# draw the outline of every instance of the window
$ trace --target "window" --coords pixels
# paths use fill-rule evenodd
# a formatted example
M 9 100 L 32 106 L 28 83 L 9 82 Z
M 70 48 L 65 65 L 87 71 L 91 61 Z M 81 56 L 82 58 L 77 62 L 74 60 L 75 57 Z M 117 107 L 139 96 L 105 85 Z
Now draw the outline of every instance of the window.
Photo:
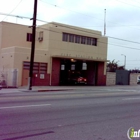
M 47 63 L 42 63 L 34 62 L 33 67 L 33 73 L 37 73 L 46 74 L 47 72 Z M 29 70 L 30 68 L 30 62 L 23 62 L 23 69 L 25 69 Z
M 82 36 L 81 37 L 81 44 L 86 44 L 86 37 Z
M 69 34 L 69 42 L 74 42 L 74 35 L 73 34 Z
M 38 37 L 39 42 L 43 41 L 43 31 L 40 31 L 39 34 L 39 39 Z
M 82 70 L 87 70 L 87 64 L 84 62 L 82 65 Z
M 65 70 L 65 65 L 63 63 L 61 66 L 61 70 Z
M 87 45 L 91 45 L 91 38 L 89 37 L 87 37 Z
M 40 63 L 39 72 L 43 74 L 47 73 L 47 64 L 45 63 Z
M 23 69 L 25 69 L 29 70 L 30 68 L 30 62 L 23 62 Z
M 63 41 L 68 41 L 68 33 L 63 33 Z
M 43 31 L 40 31 L 39 33 L 39 37 L 43 38 Z
M 31 33 L 27 33 L 27 36 L 26 41 L 32 42 L 32 34 Z
M 33 73 L 38 73 L 39 69 L 39 63 L 34 62 L 33 67 Z
M 62 35 L 63 38 L 62 39 L 63 41 L 76 43 L 88 45 L 97 46 L 97 38 L 87 37 L 89 36 L 84 36 L 73 34 L 67 33 L 63 33 L 63 37 Z
M 71 70 L 75 70 L 75 65 L 73 63 L 71 66 Z
M 79 35 L 75 35 L 75 43 L 80 43 L 80 36 Z
M 92 38 L 92 45 L 97 46 L 97 39 L 96 38 Z

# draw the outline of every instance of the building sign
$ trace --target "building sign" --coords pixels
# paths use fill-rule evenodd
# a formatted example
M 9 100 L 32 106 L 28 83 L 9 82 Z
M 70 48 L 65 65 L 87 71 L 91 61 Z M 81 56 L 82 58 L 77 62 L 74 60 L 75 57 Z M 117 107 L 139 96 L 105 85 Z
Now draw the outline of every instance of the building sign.
M 84 62 L 82 65 L 82 70 L 87 70 L 87 64 Z
M 44 74 L 40 74 L 40 79 L 45 79 L 45 75 Z
M 96 59 L 98 58 L 93 58 L 93 56 L 89 56 L 81 55 L 73 55 L 69 54 L 61 53 L 61 56 L 66 57 L 73 57 L 86 59 Z

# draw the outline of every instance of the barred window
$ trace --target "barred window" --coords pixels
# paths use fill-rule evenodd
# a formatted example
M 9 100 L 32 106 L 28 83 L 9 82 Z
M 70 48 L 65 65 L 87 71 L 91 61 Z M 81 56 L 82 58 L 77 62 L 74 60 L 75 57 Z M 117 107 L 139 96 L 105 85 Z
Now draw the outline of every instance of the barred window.
M 88 45 L 97 46 L 97 38 L 96 38 L 85 36 L 78 35 L 74 34 L 67 33 L 63 33 L 62 40 L 68 42 L 76 43 Z
M 81 44 L 86 44 L 86 37 L 82 36 L 81 37 Z
M 69 34 L 69 42 L 74 42 L 74 35 L 73 34 Z
M 96 38 L 92 38 L 92 44 L 93 46 L 97 46 L 97 39 Z
M 70 34 L 66 33 L 63 33 L 63 41 L 68 41 L 68 35 Z
M 80 36 L 79 35 L 75 35 L 75 43 L 80 43 Z
M 89 37 L 87 37 L 87 45 L 91 45 L 91 38 Z

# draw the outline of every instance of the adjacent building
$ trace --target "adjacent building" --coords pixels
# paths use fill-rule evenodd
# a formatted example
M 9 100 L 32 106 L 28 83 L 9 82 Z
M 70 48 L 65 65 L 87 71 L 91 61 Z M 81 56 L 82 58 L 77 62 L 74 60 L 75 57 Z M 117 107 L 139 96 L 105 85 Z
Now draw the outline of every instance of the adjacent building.
M 67 85 L 71 79 L 75 76 L 81 76 L 87 78 L 87 85 L 106 85 L 106 73 L 107 51 L 108 40 L 106 36 L 102 36 L 101 32 L 93 30 L 77 27 L 58 23 L 53 22 L 37 27 L 36 32 L 36 38 L 35 55 L 33 71 L 33 86 L 41 86 L 50 85 L 54 86 L 59 85 Z M 28 83 L 29 72 L 30 62 L 30 58 L 32 35 L 32 30 L 28 26 L 17 24 L 5 22 L 0 22 L 0 60 L 1 80 L 4 79 L 3 75 L 6 71 L 5 81 L 7 86 L 26 86 Z

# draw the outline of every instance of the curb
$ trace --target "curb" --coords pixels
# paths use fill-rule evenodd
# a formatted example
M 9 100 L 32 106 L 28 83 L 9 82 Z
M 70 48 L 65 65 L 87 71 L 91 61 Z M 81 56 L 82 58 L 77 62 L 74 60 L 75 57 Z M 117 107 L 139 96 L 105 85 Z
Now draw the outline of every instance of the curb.
M 38 92 L 43 92 L 56 91 L 65 91 L 74 90 L 72 89 L 49 89 L 51 90 L 47 89 L 49 90 L 38 90 Z
M 46 89 L 42 90 L 38 90 L 32 89 L 34 90 L 23 89 L 19 89 L 19 91 L 24 92 L 50 92 L 61 91 L 65 91 L 74 90 L 72 89 L 50 89 L 44 90 Z

